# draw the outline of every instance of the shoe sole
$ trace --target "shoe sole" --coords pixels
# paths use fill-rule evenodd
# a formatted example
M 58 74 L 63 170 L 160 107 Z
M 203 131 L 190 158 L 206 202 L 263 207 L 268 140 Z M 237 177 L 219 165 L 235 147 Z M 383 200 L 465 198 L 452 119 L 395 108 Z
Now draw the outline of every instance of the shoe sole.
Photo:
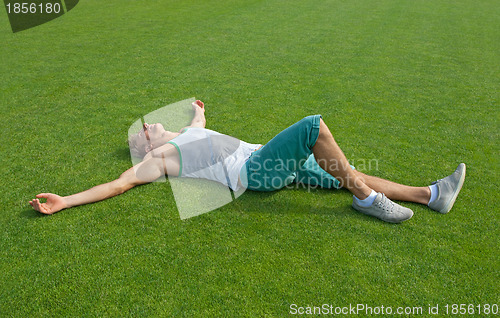
M 452 197 L 450 201 L 446 204 L 444 208 L 439 211 L 440 213 L 445 214 L 449 212 L 453 206 L 460 191 L 463 185 L 465 179 L 466 171 L 466 167 L 464 163 L 464 167 L 463 172 L 459 180 L 458 186 L 454 192 Z
M 365 215 L 373 217 L 385 222 L 394 224 L 398 224 L 403 222 L 412 218 L 414 214 L 414 213 L 410 208 L 411 214 L 408 218 L 406 218 L 401 220 L 395 221 L 390 220 L 381 218 L 372 214 L 370 214 L 360 209 L 357 209 L 355 205 L 353 204 L 352 206 L 356 211 L 361 213 Z

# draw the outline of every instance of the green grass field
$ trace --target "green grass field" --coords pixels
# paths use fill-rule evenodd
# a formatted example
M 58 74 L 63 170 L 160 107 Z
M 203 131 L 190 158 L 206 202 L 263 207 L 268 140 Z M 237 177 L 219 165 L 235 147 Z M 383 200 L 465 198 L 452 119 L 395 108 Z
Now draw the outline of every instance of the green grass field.
M 365 304 L 374 307 L 423 307 L 424 312 L 438 303 L 442 315 L 446 304 L 464 304 L 478 305 L 499 304 L 499 188 L 500 8 L 497 1 L 295 0 L 192 0 L 108 1 L 82 0 L 72 11 L 48 23 L 13 35 L 5 12 L 0 12 L 0 75 L 1 146 L 0 187 L 3 201 L 0 216 L 0 317 L 85 316 L 288 317 L 291 305 L 306 306 Z M 206 102 L 207 127 L 255 143 L 266 143 L 273 135 L 307 115 L 320 113 L 351 161 L 376 160 L 379 165 L 360 171 L 420 187 L 451 173 L 461 161 L 467 164 L 467 178 L 453 210 L 444 216 L 416 204 L 403 204 L 415 210 L 414 218 L 398 226 L 356 213 L 351 207 L 352 197 L 347 191 L 289 189 L 271 193 L 248 192 L 223 208 L 181 222 L 168 183 L 150 183 L 103 202 L 74 208 L 49 217 L 35 213 L 27 203 L 40 191 L 68 195 L 117 178 L 131 163 L 126 141 L 128 127 L 140 117 L 162 106 L 194 96 Z

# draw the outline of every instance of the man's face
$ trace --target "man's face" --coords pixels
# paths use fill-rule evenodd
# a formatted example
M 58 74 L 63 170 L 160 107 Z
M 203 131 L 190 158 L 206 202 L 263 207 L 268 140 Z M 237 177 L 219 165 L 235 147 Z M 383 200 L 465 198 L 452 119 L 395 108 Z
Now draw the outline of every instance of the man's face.
M 146 149 L 148 152 L 157 147 L 165 143 L 167 139 L 171 133 L 165 130 L 162 124 L 158 123 L 154 124 L 150 124 L 144 123 L 142 129 L 138 132 L 136 140 L 136 144 L 139 149 Z
M 142 131 L 145 135 L 147 139 L 153 143 L 154 142 L 163 137 L 167 132 L 164 128 L 162 124 L 158 123 L 154 124 L 150 124 L 144 123 Z

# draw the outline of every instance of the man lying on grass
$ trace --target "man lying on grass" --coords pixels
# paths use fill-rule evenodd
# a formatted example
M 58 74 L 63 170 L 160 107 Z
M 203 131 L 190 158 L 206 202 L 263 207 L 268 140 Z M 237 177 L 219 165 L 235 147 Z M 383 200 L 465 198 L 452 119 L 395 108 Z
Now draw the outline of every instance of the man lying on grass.
M 413 211 L 389 200 L 409 201 L 424 204 L 433 210 L 443 213 L 450 211 L 464 182 L 465 174 L 465 164 L 461 163 L 453 174 L 426 187 L 414 187 L 400 184 L 364 174 L 352 168 L 320 115 L 308 116 L 284 130 L 263 146 L 259 144 L 250 144 L 205 128 L 205 108 L 202 101 L 193 102 L 194 116 L 190 125 L 177 132 L 166 131 L 161 124 L 144 124 L 142 130 L 128 139 L 132 155 L 143 157 L 142 161 L 126 171 L 117 179 L 82 192 L 64 197 L 49 193 L 40 193 L 30 203 L 35 210 L 45 214 L 52 214 L 64 209 L 103 200 L 123 193 L 135 186 L 152 182 L 162 176 L 203 178 L 219 182 L 238 192 L 241 187 L 256 191 L 270 191 L 280 189 L 294 182 L 329 188 L 347 188 L 353 195 L 353 208 L 362 213 L 376 217 L 387 222 L 398 223 L 409 219 L 413 216 Z M 40 198 L 46 199 L 45 203 L 40 202 Z

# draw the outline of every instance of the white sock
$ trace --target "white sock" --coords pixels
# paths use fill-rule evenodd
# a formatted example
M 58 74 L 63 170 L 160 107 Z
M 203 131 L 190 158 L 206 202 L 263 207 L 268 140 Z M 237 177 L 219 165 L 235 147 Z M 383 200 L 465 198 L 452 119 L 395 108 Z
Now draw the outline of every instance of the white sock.
M 434 184 L 429 186 L 431 192 L 431 196 L 428 205 L 430 204 L 437 198 L 438 194 L 438 189 L 437 184 Z
M 373 189 L 367 198 L 361 200 L 355 196 L 353 196 L 353 201 L 354 199 L 357 203 L 359 205 L 362 207 L 368 207 L 372 205 L 374 201 L 377 196 L 377 191 L 376 193 Z

